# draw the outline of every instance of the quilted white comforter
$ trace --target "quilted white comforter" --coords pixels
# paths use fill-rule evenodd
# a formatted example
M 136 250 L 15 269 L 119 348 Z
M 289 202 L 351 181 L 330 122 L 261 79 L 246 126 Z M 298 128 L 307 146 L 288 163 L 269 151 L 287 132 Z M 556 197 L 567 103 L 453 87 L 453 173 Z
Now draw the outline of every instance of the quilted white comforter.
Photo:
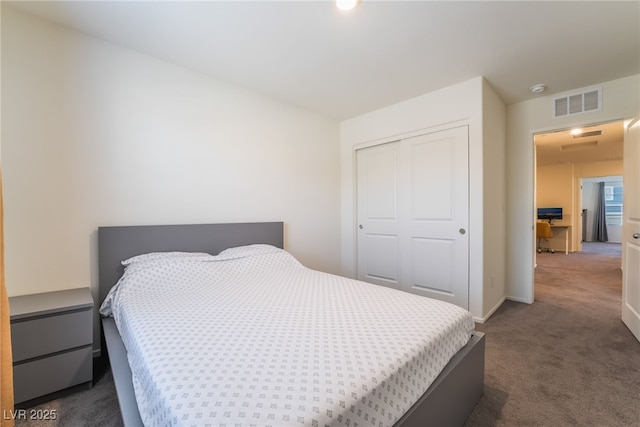
M 146 426 L 364 426 L 389 426 L 394 424 L 421 396 L 454 354 L 469 341 L 474 324 L 468 312 L 451 304 L 312 270 L 303 266 L 285 251 L 265 245 L 228 249 L 219 255 L 175 253 L 147 254 L 127 260 L 125 273 L 106 299 L 100 310 L 103 315 L 113 315 L 128 353 L 140 413 Z

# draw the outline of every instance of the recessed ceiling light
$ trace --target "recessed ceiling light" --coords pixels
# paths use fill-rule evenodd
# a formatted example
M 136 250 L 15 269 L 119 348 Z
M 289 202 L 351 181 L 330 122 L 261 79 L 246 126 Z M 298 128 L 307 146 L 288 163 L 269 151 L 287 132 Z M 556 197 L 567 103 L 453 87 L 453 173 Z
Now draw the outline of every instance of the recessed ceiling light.
M 582 129 L 578 128 L 574 128 L 576 129 L 572 129 L 570 133 L 573 135 L 578 135 L 582 133 L 583 132 Z
M 359 0 L 336 0 L 336 5 L 339 9 L 347 11 L 352 9 L 357 5 L 358 1 Z
M 536 84 L 530 88 L 530 91 L 533 93 L 543 93 L 546 88 L 547 87 L 543 84 Z

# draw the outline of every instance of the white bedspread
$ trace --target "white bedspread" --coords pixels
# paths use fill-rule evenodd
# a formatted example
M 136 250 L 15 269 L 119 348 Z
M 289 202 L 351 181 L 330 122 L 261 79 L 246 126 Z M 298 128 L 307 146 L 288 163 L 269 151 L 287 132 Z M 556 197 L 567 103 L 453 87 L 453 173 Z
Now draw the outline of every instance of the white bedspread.
M 264 244 L 226 250 L 218 256 L 199 254 L 154 254 L 133 258 L 100 309 L 103 315 L 113 315 L 127 350 L 141 417 L 146 426 L 359 426 L 391 426 L 421 396 L 454 354 L 469 341 L 474 324 L 468 312 L 451 304 L 312 270 L 303 266 L 285 251 Z

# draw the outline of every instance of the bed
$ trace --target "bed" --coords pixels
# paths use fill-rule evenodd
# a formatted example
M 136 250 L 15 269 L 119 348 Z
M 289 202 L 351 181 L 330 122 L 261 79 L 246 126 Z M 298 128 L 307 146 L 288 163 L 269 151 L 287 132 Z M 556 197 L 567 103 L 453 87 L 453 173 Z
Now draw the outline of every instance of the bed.
M 448 361 L 443 369 L 437 368 L 436 378 L 426 378 L 430 383 L 427 390 L 416 399 L 409 400 L 406 396 L 416 393 L 421 384 L 408 384 L 415 382 L 415 368 L 398 361 L 409 375 L 398 387 L 399 371 L 387 366 L 381 371 L 391 371 L 391 378 L 378 377 L 380 373 L 364 375 L 370 383 L 354 381 L 345 368 L 354 361 L 346 360 L 331 369 L 340 377 L 343 373 L 353 381 L 349 384 L 340 383 L 343 378 L 334 378 L 335 389 L 319 390 L 318 376 L 328 376 L 328 373 L 314 373 L 300 383 L 297 379 L 285 376 L 275 386 L 278 392 L 274 393 L 272 388 L 266 393 L 254 392 L 253 400 L 246 402 L 234 387 L 242 389 L 243 385 L 228 383 L 237 376 L 245 380 L 245 391 L 254 387 L 268 389 L 254 377 L 262 375 L 272 379 L 273 370 L 278 371 L 278 366 L 262 366 L 259 373 L 246 371 L 246 363 L 240 368 L 229 367 L 231 374 L 223 377 L 207 378 L 200 384 L 190 382 L 174 385 L 178 389 L 200 387 L 204 391 L 195 395 L 220 393 L 225 396 L 225 390 L 210 390 L 206 387 L 218 388 L 223 384 L 228 389 L 230 405 L 244 405 L 245 409 L 238 411 L 247 418 L 243 425 L 366 425 L 423 426 L 427 425 L 448 426 L 462 426 L 483 393 L 484 373 L 484 334 L 473 331 L 468 340 Z M 176 265 L 193 264 L 202 270 L 195 275 L 210 274 L 217 278 L 221 273 L 228 274 L 221 283 L 234 283 L 227 292 L 218 297 L 221 306 L 211 312 L 222 312 L 227 303 L 225 299 L 242 298 L 244 311 L 232 310 L 243 319 L 248 319 L 265 307 L 272 309 L 276 300 L 269 302 L 270 294 L 257 294 L 253 306 L 245 304 L 254 292 L 238 296 L 229 292 L 242 292 L 247 276 L 261 274 L 266 283 L 281 283 L 282 271 L 293 271 L 306 281 L 314 282 L 310 288 L 315 292 L 332 286 L 314 283 L 328 275 L 333 287 L 341 289 L 350 280 L 307 269 L 284 250 L 284 225 L 280 222 L 264 223 L 203 224 L 146 226 L 99 227 L 99 263 L 100 303 L 105 300 L 124 273 L 123 261 L 132 258 L 138 262 L 141 254 L 166 253 L 205 253 L 204 259 L 175 259 Z M 163 423 L 177 425 L 200 425 L 197 411 L 186 410 L 182 416 L 191 418 L 183 422 L 173 414 L 167 418 L 149 418 L 150 409 L 155 414 L 166 410 L 155 403 L 148 404 L 147 397 L 138 402 L 135 389 L 142 389 L 140 378 L 150 377 L 160 390 L 165 380 L 152 373 L 138 373 L 134 387 L 131 365 L 137 373 L 139 366 L 158 365 L 157 355 L 163 352 L 151 349 L 148 361 L 137 357 L 137 347 L 128 354 L 127 348 L 134 349 L 129 333 L 124 327 L 122 336 L 113 317 L 102 317 L 104 341 L 112 370 L 122 416 L 125 426 L 143 426 L 143 418 L 147 419 L 147 424 Z M 387 299 L 400 298 L 403 304 L 422 304 L 425 298 L 377 287 L 375 292 L 367 292 L 367 286 L 376 286 L 357 282 L 355 288 L 362 287 L 358 299 L 366 300 L 369 294 L 381 293 L 377 298 Z M 284 319 L 278 327 L 286 330 L 289 325 L 304 325 L 308 317 L 317 316 L 302 313 L 313 313 L 310 306 L 308 310 L 296 310 L 283 312 Z M 279 370 L 292 370 L 298 365 L 299 371 L 289 373 L 298 377 L 306 375 L 305 360 L 289 360 L 287 366 L 281 365 Z M 295 295 L 297 287 L 279 289 L 280 294 L 296 299 L 295 307 L 305 307 L 304 297 Z M 303 340 L 298 347 L 314 349 L 314 343 L 303 341 L 312 335 L 294 329 L 290 333 Z M 206 333 L 216 332 L 214 343 L 225 341 L 225 328 L 207 328 Z M 338 349 L 335 354 L 357 354 L 368 343 L 364 339 L 358 348 Z M 265 354 L 264 349 L 270 345 L 268 340 L 258 343 L 260 336 L 259 332 L 252 340 L 262 346 L 257 354 Z M 369 318 L 364 325 L 352 329 L 366 335 L 372 332 L 365 326 L 376 319 Z M 289 414 L 295 415 L 307 405 L 310 409 L 310 416 L 304 415 L 288 419 Z M 292 399 L 292 384 L 308 393 Z M 264 405 L 277 409 L 262 414 L 252 407 Z M 171 301 L 179 301 L 186 293 L 177 289 Z M 324 401 L 336 401 L 336 408 L 324 407 Z M 331 302 L 331 308 L 344 299 L 340 296 L 330 296 L 338 299 Z M 126 324 L 136 325 L 137 317 L 129 317 Z M 353 390 L 369 389 L 366 397 Z M 174 406 L 182 407 L 196 404 L 191 402 L 185 402 Z M 326 390 L 343 394 L 341 396 L 327 395 Z M 358 413 L 361 418 L 350 418 L 349 412 Z M 316 301 L 324 299 L 315 294 L 310 300 Z M 245 334 L 258 327 L 250 324 Z M 286 316 L 303 316 L 292 321 Z M 204 407 L 210 404 L 204 401 L 196 403 Z M 165 318 L 178 317 L 166 312 Z M 391 408 L 379 407 L 390 402 Z M 371 349 L 364 349 L 365 359 Z M 357 362 L 358 368 L 369 365 Z M 361 337 L 352 337 L 348 341 L 355 341 Z M 179 340 L 180 333 L 170 340 Z M 332 314 L 332 318 L 339 318 L 340 314 Z M 230 413 L 227 407 L 220 412 Z M 227 426 L 239 423 L 236 419 Z M 192 304 L 197 305 L 200 301 L 192 300 Z M 269 318 L 277 317 L 270 311 Z M 156 306 L 150 312 L 159 312 Z M 394 411 L 402 410 L 399 417 Z M 267 270 L 254 270 L 266 266 Z M 348 316 L 348 323 L 352 324 L 352 318 Z M 260 397 L 264 397 L 268 398 L 260 403 Z M 318 402 L 318 392 L 323 398 Z M 235 357 L 224 359 L 226 363 Z M 215 321 L 219 322 L 226 317 L 219 318 Z M 329 381 L 323 379 L 322 386 Z M 217 401 L 213 400 L 211 405 L 215 406 Z M 215 425 L 224 424 L 216 420 Z M 209 407 L 205 413 L 212 413 Z M 143 262 L 149 261 L 143 256 Z M 395 363 L 386 361 L 387 365 Z M 412 356 L 419 361 L 420 357 Z

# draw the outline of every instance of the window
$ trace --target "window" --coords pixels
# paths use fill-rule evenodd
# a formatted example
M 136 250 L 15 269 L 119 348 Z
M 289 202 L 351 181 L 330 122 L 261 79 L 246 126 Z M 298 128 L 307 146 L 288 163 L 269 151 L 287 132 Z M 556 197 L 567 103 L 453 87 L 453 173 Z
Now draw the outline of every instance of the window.
M 605 199 L 606 221 L 607 225 L 622 225 L 623 201 L 623 188 L 622 183 L 605 183 Z

